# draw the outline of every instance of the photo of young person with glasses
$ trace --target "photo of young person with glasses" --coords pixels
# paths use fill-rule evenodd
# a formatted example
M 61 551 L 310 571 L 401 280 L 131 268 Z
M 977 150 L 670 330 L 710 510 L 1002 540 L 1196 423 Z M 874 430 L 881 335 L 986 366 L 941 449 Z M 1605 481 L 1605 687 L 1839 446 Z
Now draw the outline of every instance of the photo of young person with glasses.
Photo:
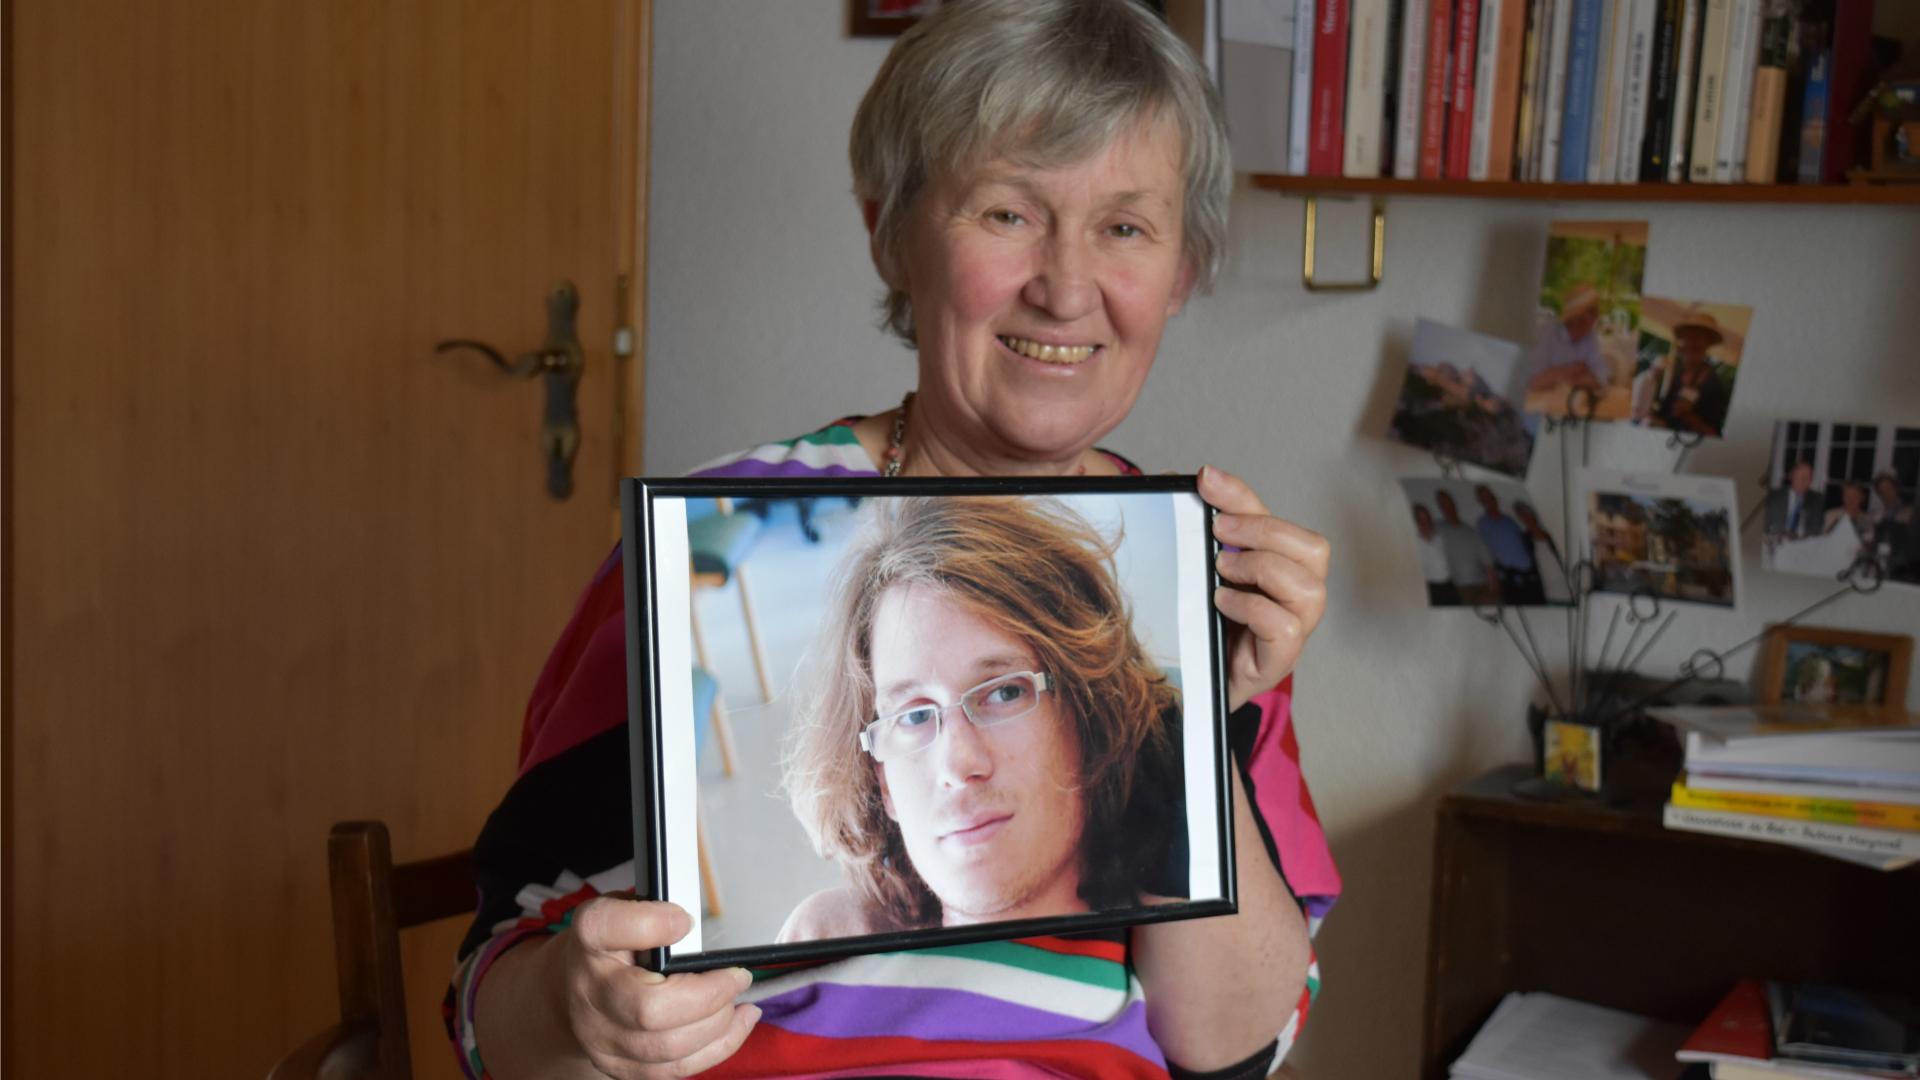
M 1058 501 L 1032 498 L 929 498 L 873 499 L 870 522 L 841 565 L 822 628 L 812 693 L 799 704 L 787 749 L 785 788 L 818 853 L 839 864 L 847 885 L 816 893 L 798 905 L 778 937 L 786 942 L 1114 909 L 1151 903 L 1184 886 L 1185 834 L 1180 692 L 1140 646 L 1112 568 L 1114 545 Z

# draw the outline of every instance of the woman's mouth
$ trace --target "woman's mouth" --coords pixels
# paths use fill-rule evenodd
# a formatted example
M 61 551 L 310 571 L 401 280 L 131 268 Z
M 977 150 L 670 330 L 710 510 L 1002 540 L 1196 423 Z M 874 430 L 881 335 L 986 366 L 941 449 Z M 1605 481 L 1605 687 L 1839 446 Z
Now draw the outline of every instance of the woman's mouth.
M 1010 350 L 1020 355 L 1046 363 L 1060 365 L 1074 365 L 1086 361 L 1098 347 L 1093 345 L 1050 345 L 1010 336 L 999 336 L 998 340 Z

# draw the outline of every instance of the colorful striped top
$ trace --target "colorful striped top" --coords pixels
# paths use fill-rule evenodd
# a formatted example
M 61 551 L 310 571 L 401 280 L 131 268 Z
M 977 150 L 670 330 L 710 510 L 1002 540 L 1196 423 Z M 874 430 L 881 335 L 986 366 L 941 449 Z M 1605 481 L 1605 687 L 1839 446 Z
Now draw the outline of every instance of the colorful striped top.
M 1166 1080 L 1170 1068 L 1147 1028 L 1143 991 L 1127 957 L 1126 931 L 889 953 L 759 972 L 742 1001 L 758 1004 L 763 1017 L 739 1053 L 702 1075 L 719 1078 L 877 1077 L 984 1078 L 1133 1077 Z M 443 1010 L 462 1067 L 473 1080 L 486 1076 L 472 1024 L 474 994 L 494 958 L 527 936 L 564 930 L 580 903 L 634 885 L 626 718 L 623 578 L 617 549 L 588 586 L 534 688 L 523 733 L 519 776 L 475 843 L 474 868 L 481 901 Z M 1290 718 L 1291 679 L 1232 714 L 1229 733 L 1271 854 L 1316 930 L 1340 887 L 1303 778 Z M 691 476 L 876 476 L 878 471 L 846 420 L 797 439 L 766 445 L 701 466 Z M 1320 985 L 1317 961 L 1310 966 L 1306 990 L 1284 1026 L 1273 1063 L 1284 1057 Z M 1140 471 L 1116 455 L 1108 455 L 1128 473 Z

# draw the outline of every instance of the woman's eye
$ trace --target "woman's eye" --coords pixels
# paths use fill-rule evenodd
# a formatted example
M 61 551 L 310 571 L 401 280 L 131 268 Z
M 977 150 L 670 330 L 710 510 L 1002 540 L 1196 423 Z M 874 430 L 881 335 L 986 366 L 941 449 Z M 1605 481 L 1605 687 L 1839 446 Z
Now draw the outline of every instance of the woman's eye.
M 1142 234 L 1138 226 L 1130 224 L 1116 224 L 1110 228 L 1111 235 L 1121 238 L 1131 238 Z
M 990 217 L 996 224 L 1011 225 L 1019 224 L 1023 219 L 1017 212 L 1002 210 L 991 212 Z
M 930 708 L 920 708 L 906 711 L 898 715 L 896 719 L 896 725 L 901 728 L 911 728 L 924 725 L 933 721 L 938 711 Z
M 1015 684 L 1007 684 L 994 688 L 989 692 L 988 699 L 991 704 L 1007 704 L 1018 700 L 1025 694 L 1022 686 Z

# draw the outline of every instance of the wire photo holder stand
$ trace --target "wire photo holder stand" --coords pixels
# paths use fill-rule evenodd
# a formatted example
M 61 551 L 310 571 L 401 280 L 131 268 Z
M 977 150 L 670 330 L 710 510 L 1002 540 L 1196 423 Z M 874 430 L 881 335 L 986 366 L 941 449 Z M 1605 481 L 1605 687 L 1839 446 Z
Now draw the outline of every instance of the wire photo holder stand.
M 1668 608 L 1651 588 L 1640 587 L 1615 606 L 1591 667 L 1587 663 L 1598 569 L 1585 555 L 1563 566 L 1573 605 L 1567 609 L 1567 672 L 1564 702 L 1524 607 L 1475 605 L 1472 610 L 1482 621 L 1505 632 L 1536 678 L 1552 712 L 1537 718 L 1589 726 L 1602 746 L 1611 745 L 1642 710 L 1688 685 L 1723 680 L 1730 659 L 1754 647 L 1780 626 L 1792 626 L 1845 597 L 1875 593 L 1882 584 L 1880 568 L 1870 559 L 1859 559 L 1838 575 L 1839 589 L 1784 619 L 1773 620 L 1757 634 L 1723 649 L 1696 648 L 1670 680 L 1647 679 L 1637 668 L 1673 626 L 1679 612 Z M 1577 386 L 1569 391 L 1566 417 L 1542 417 L 1541 435 L 1558 434 L 1562 489 L 1563 533 L 1571 555 L 1577 537 L 1584 551 L 1590 539 L 1576 531 L 1573 436 L 1579 434 L 1579 467 L 1589 466 L 1592 426 L 1597 400 L 1592 391 Z M 1609 798 L 1603 770 L 1600 793 L 1536 777 L 1516 782 L 1514 790 L 1523 797 L 1554 800 L 1604 800 Z M 1667 449 L 1678 451 L 1669 469 L 1677 475 L 1704 437 L 1698 433 L 1674 431 L 1666 439 Z M 1437 450 L 1431 454 L 1443 479 L 1466 480 L 1461 461 Z M 1731 542 L 1737 544 L 1757 518 L 1764 501 L 1744 516 Z M 1627 686 L 1655 682 L 1655 689 L 1628 698 Z M 1618 653 L 1613 648 L 1616 638 L 1622 638 Z

